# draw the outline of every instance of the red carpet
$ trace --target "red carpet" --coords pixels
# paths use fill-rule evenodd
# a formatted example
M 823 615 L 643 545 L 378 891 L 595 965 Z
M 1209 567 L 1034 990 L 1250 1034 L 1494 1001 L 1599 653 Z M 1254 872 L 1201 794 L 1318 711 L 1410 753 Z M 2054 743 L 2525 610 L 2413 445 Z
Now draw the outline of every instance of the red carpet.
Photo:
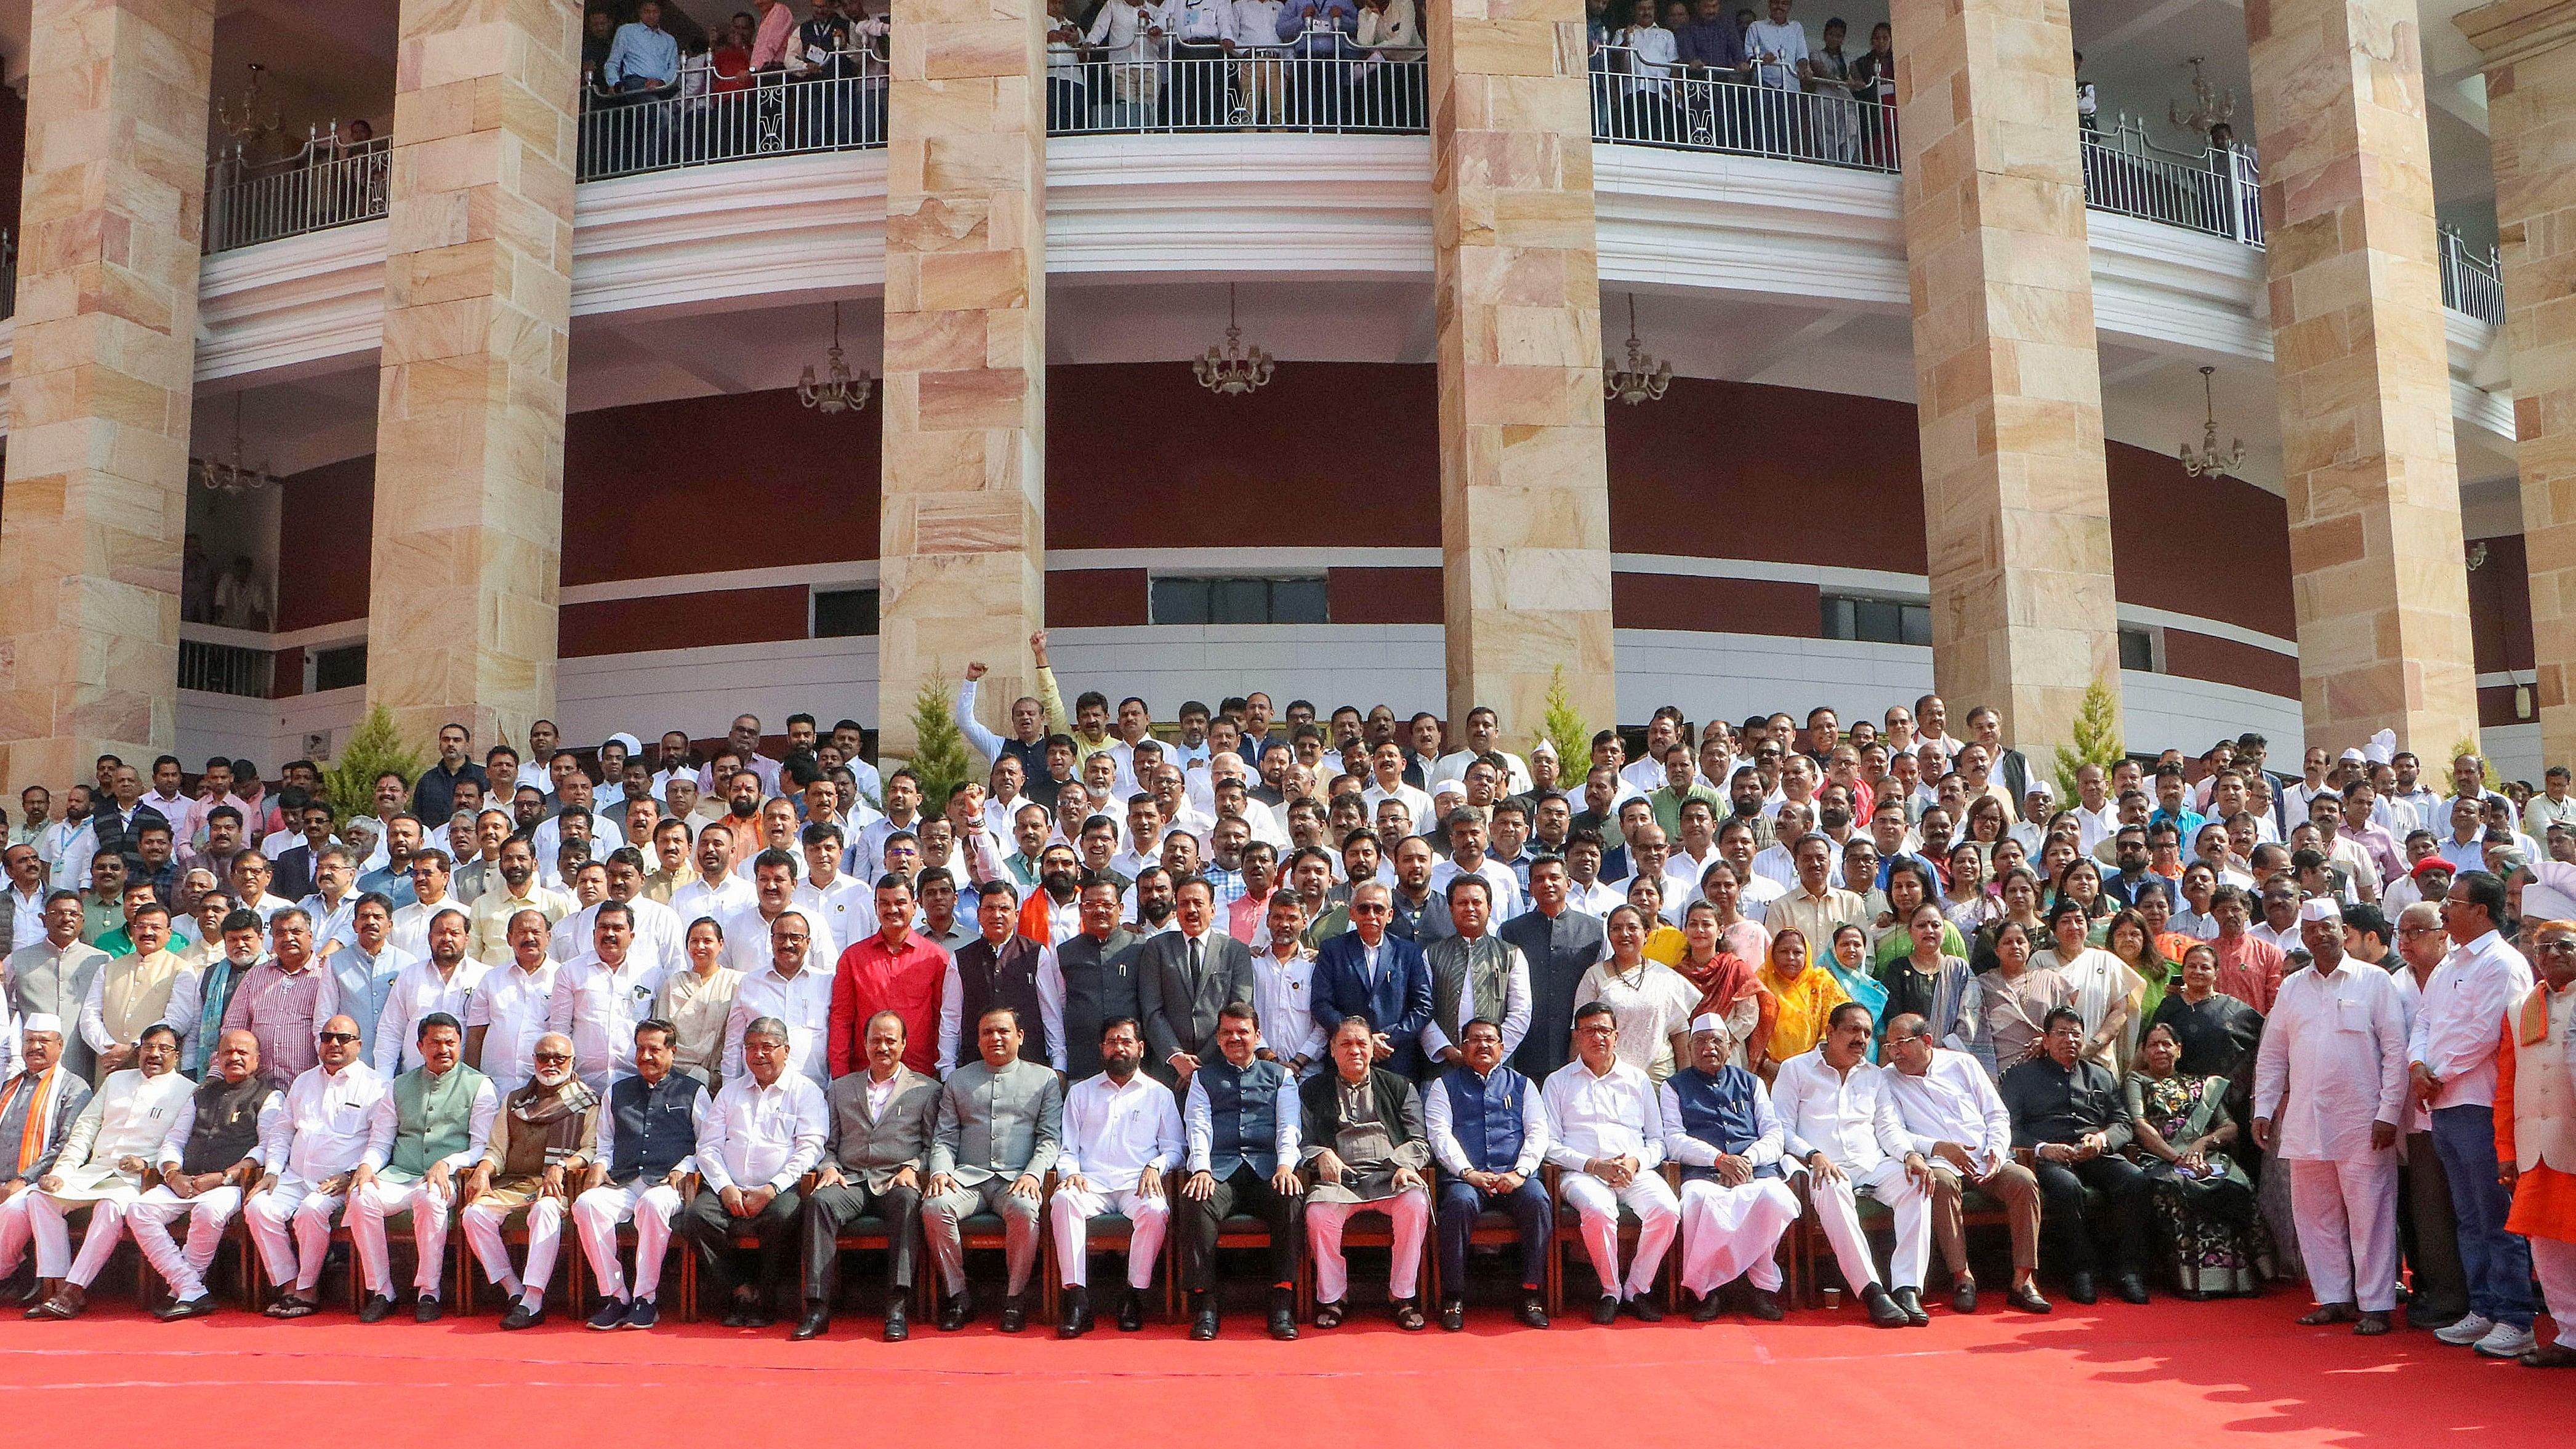
M 1206 1442 L 1283 1443 L 1293 1434 L 1458 1444 L 1481 1425 L 1513 1443 L 1784 1443 L 1781 1428 L 1805 1420 L 1828 1442 L 1905 1443 L 1936 1435 L 2096 1446 L 2424 1444 L 2469 1431 L 2561 1443 L 2576 1405 L 2576 1376 L 2484 1361 L 2415 1332 L 2370 1341 L 2290 1323 L 2304 1305 L 2286 1291 L 2258 1301 L 2072 1309 L 2042 1319 L 1998 1311 L 1963 1319 L 1938 1310 L 1929 1330 L 1873 1331 L 1854 1310 L 1794 1314 L 1783 1325 L 1570 1323 L 1536 1334 L 1484 1315 L 1466 1333 L 1403 1335 L 1379 1318 L 1283 1345 L 1261 1339 L 1257 1316 L 1235 1316 L 1217 1345 L 1189 1344 L 1176 1325 L 1061 1344 L 1040 1331 L 1006 1339 L 987 1320 L 955 1336 L 920 1330 L 908 1345 L 879 1344 L 855 1318 L 815 1345 L 707 1324 L 603 1335 L 564 1321 L 505 1337 L 490 1316 L 424 1328 L 401 1318 L 367 1329 L 338 1312 L 287 1325 L 229 1312 L 206 1321 L 162 1326 L 115 1302 L 70 1325 L 0 1321 L 0 1355 L 15 1442 L 79 1446 L 156 1439 L 143 1425 L 234 1423 L 242 1435 L 356 1432 L 371 1449 L 453 1445 L 458 1432 L 533 1432 L 551 1415 L 581 1443 L 585 1421 L 603 1430 L 651 1427 L 663 1443 L 742 1435 L 792 1447 L 812 1433 L 954 1429 L 964 1416 L 1069 1427 L 1028 1443 L 1074 1443 L 1073 1425 L 1151 1434 L 1187 1426 Z

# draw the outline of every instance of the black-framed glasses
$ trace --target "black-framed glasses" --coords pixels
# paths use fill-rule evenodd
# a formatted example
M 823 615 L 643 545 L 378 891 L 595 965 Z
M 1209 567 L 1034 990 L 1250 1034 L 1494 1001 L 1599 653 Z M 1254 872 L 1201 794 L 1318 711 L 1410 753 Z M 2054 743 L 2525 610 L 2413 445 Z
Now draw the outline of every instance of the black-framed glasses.
M 325 1032 L 318 1034 L 318 1041 L 324 1044 L 344 1045 L 361 1041 L 360 1035 L 352 1033 Z

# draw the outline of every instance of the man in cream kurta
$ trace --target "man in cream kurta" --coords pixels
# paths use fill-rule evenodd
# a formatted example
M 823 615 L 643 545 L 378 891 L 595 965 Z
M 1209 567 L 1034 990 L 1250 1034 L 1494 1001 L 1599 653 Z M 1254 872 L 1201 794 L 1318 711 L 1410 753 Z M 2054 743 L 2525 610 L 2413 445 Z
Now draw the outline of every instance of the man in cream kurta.
M 61 1279 L 61 1287 L 39 1307 L 46 1316 L 67 1319 L 83 1311 L 86 1293 L 123 1235 L 124 1210 L 141 1194 L 143 1174 L 195 1087 L 175 1070 L 180 1043 L 174 1030 L 157 1022 L 141 1031 L 133 1067 L 112 1073 L 76 1119 L 51 1170 L 37 1182 L 23 1218 L 5 1219 L 33 1237 L 39 1279 Z M 89 1224 L 76 1262 L 71 1254 L 67 1216 L 84 1205 L 90 1208 Z M 18 1244 L 0 1242 L 0 1258 L 15 1258 Z M 12 1235 L 0 1225 L 0 1237 Z

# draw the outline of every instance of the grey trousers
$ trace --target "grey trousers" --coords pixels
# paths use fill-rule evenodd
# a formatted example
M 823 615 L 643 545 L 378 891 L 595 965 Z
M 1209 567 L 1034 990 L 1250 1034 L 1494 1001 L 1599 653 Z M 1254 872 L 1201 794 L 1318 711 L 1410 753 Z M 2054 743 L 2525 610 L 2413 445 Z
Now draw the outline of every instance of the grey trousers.
M 922 1201 L 922 1223 L 930 1254 L 940 1276 L 945 1293 L 952 1297 L 965 1291 L 967 1284 L 963 1260 L 962 1223 L 982 1211 L 1001 1217 L 1006 1235 L 1009 1293 L 1015 1296 L 1026 1290 L 1036 1266 L 1040 1202 L 1010 1195 L 1011 1177 L 996 1176 Z

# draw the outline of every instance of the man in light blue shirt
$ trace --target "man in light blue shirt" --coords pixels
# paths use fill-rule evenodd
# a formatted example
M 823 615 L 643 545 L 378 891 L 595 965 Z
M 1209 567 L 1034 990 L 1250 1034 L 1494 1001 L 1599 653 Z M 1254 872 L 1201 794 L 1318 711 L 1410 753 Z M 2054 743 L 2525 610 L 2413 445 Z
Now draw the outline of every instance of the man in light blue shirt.
M 658 0 L 643 0 L 636 21 L 620 26 L 614 38 L 609 56 L 602 69 L 604 83 L 613 90 L 631 92 L 664 89 L 676 83 L 679 60 L 677 41 L 662 28 L 662 10 Z

